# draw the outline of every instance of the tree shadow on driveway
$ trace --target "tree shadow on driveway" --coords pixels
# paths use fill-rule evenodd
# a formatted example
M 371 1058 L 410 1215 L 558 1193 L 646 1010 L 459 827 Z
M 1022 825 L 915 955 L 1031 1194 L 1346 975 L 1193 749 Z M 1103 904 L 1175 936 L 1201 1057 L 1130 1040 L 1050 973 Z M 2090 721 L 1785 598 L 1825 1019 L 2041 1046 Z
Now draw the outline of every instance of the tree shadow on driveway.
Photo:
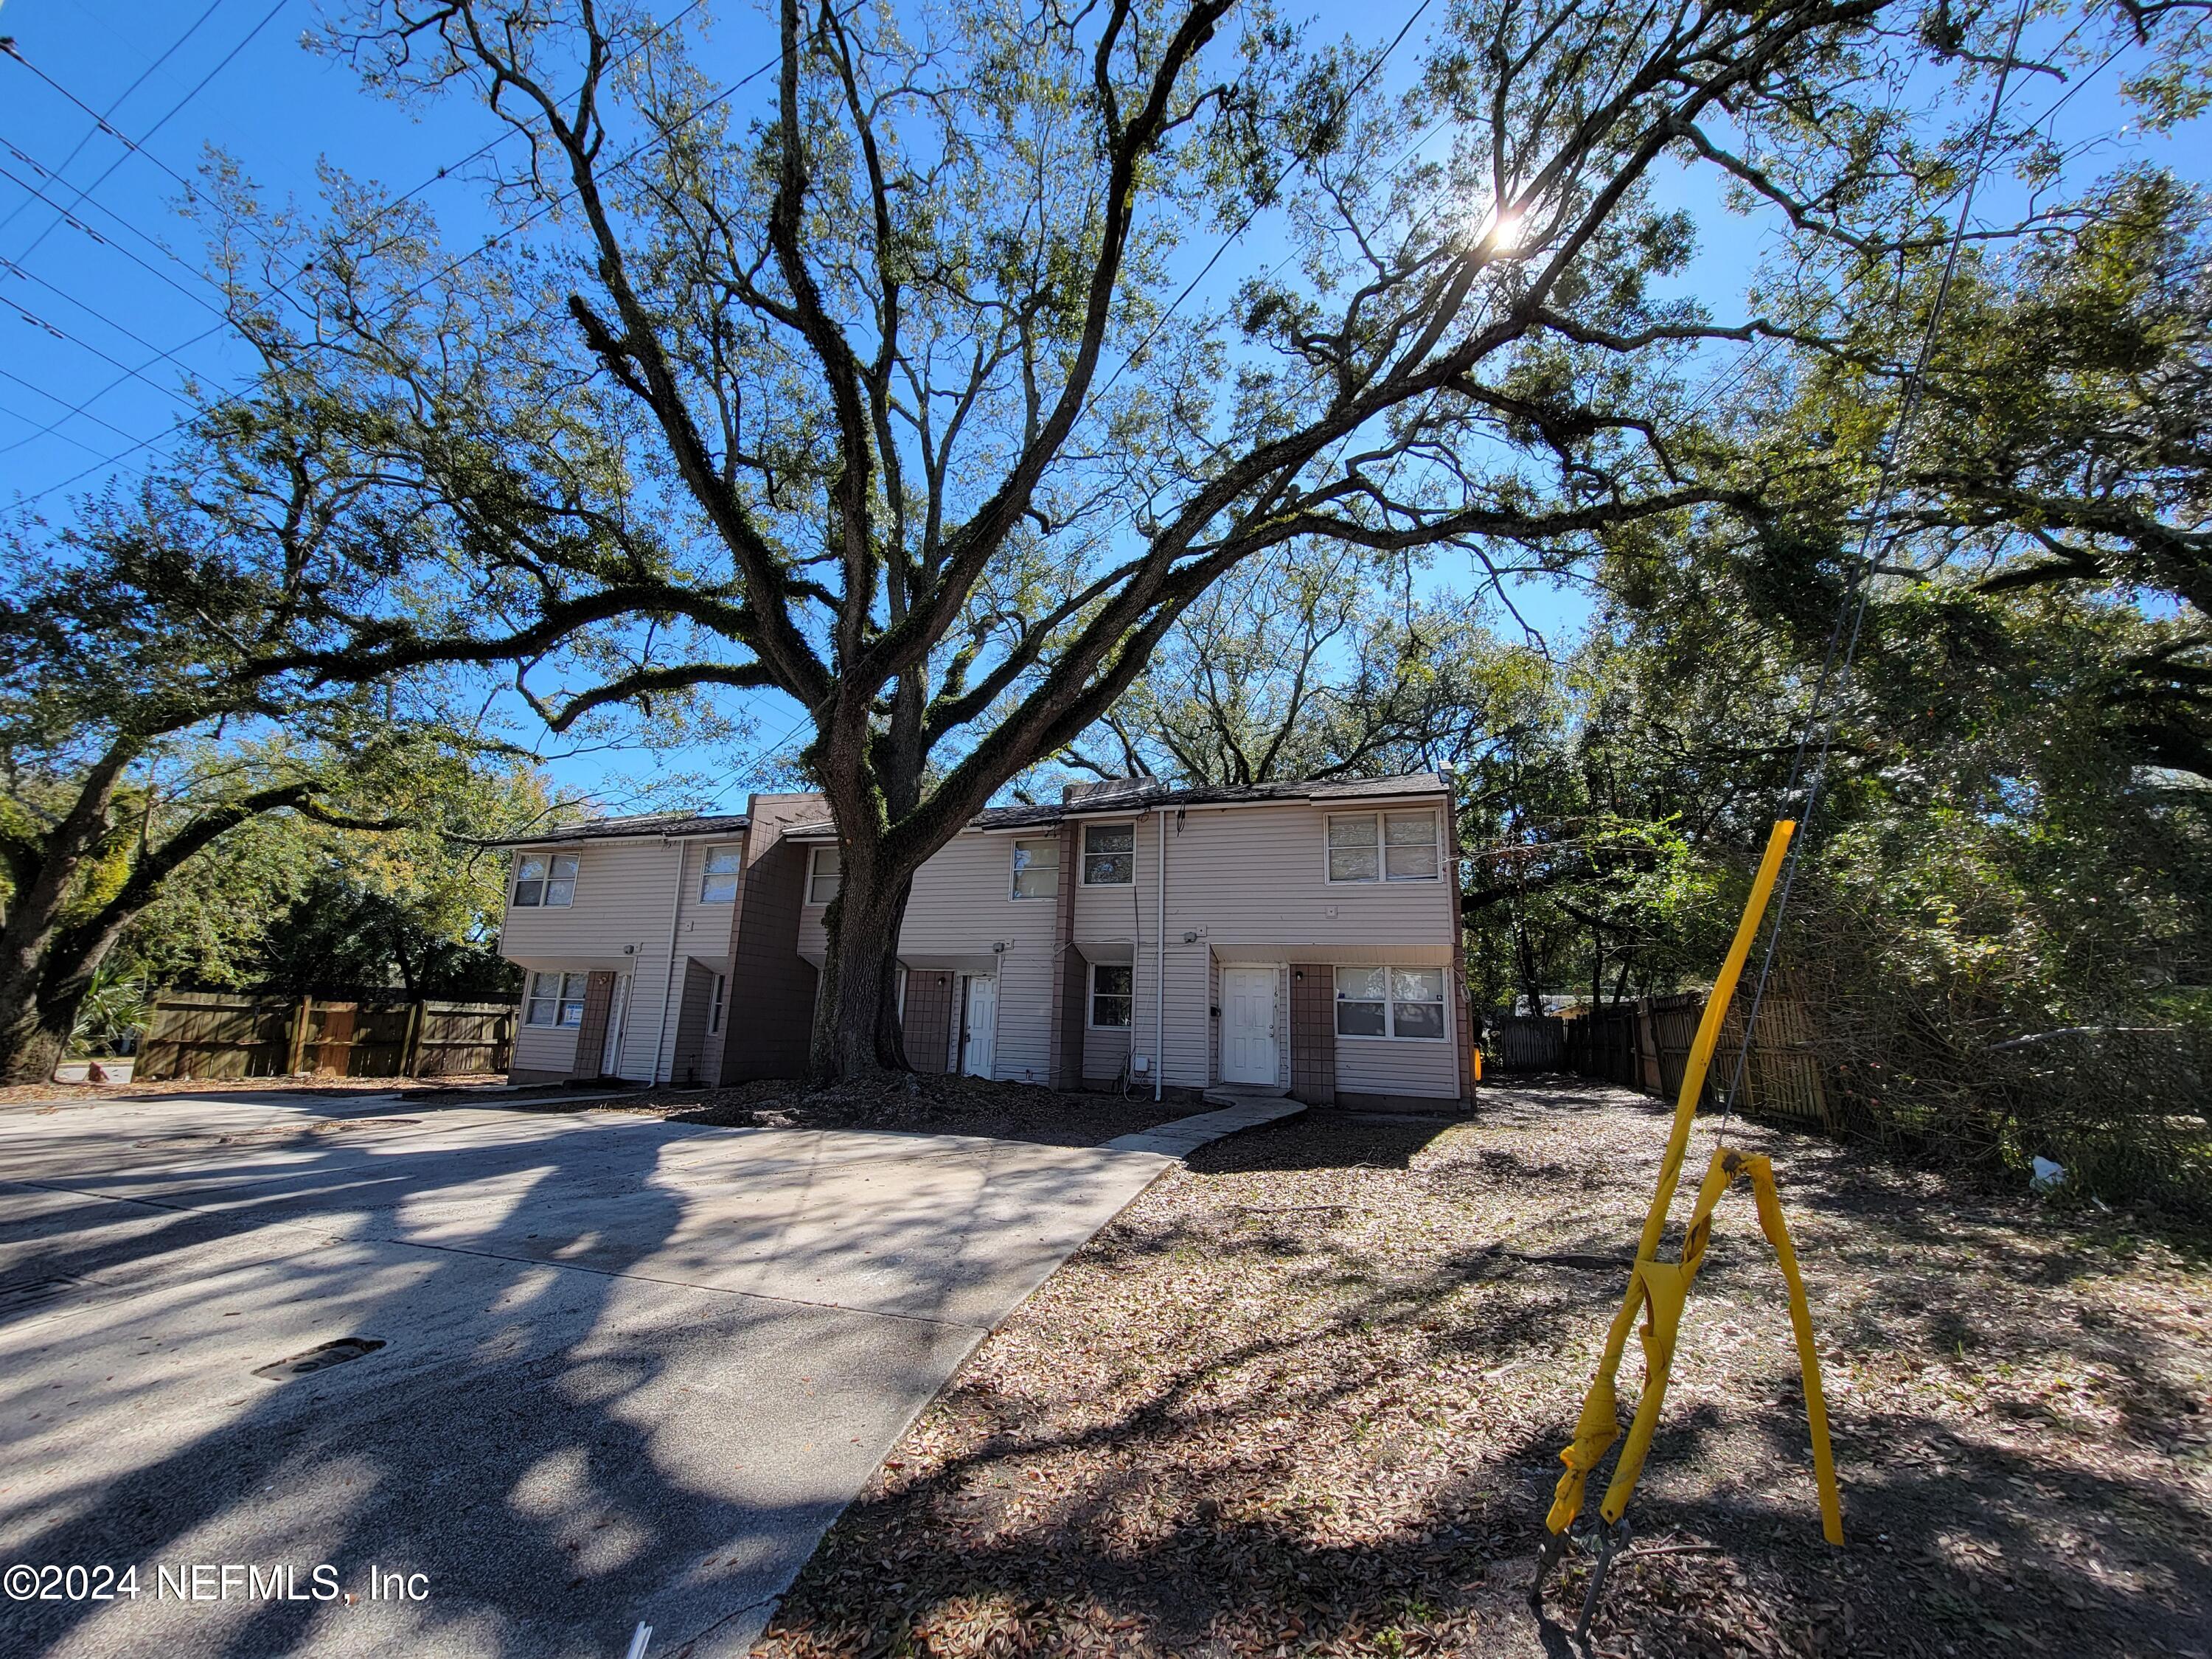
M 1048 1170 L 908 1158 L 907 1203 L 856 1204 L 890 1138 L 767 1137 L 659 1125 L 484 1115 L 480 1120 L 117 1153 L 114 1127 L 76 1123 L 11 1141 L 0 1285 L 41 1289 L 0 1304 L 0 1419 L 9 1470 L 0 1494 L 0 1562 L 139 1565 L 137 1600 L 0 1602 L 0 1650 L 20 1654 L 381 1652 L 604 1656 L 647 1619 L 668 1645 L 714 1631 L 742 1635 L 918 1406 L 981 1334 L 978 1279 L 1016 1275 L 991 1292 L 1007 1305 L 1027 1288 L 1030 1257 L 1000 1248 L 1008 1218 L 1035 1214 L 1049 1194 Z M 297 1595 L 313 1598 L 325 1562 L 354 1600 L 273 1599 L 231 1582 L 217 1601 L 180 1601 L 156 1575 L 200 1562 L 293 1567 Z M 345 1364 L 277 1381 L 255 1370 L 343 1336 L 384 1345 Z M 421 1577 L 423 1601 L 373 1596 L 370 1569 Z

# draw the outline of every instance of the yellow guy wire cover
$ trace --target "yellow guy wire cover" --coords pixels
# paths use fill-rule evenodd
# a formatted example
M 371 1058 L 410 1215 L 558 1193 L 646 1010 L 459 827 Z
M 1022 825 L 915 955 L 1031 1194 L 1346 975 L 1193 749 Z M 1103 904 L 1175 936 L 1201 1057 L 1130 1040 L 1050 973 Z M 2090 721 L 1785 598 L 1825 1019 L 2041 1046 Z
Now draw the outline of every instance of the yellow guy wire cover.
M 1620 1435 L 1614 1383 L 1627 1339 L 1646 1297 L 1643 1267 L 1655 1262 L 1700 1098 L 1723 1020 L 1751 950 L 1795 830 L 1795 820 L 1780 819 L 1774 825 L 1734 938 L 1705 1006 L 1688 1059 L 1655 1194 L 1644 1223 L 1627 1291 L 1610 1328 L 1602 1357 L 1569 1447 L 1560 1455 L 1567 1468 L 1558 1483 L 1546 1525 L 1554 1535 L 1564 1534 L 1582 1510 L 1588 1476 Z

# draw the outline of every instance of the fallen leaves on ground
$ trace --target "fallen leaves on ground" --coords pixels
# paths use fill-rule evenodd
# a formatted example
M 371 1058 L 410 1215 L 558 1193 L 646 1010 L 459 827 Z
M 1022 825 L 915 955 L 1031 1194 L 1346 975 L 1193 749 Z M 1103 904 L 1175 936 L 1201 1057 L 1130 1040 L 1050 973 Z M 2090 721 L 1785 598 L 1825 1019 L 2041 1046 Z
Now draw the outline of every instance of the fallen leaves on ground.
M 824 1085 L 787 1080 L 763 1080 L 715 1090 L 659 1090 L 607 1104 L 623 1111 L 644 1111 L 673 1121 L 718 1126 L 816 1129 L 860 1129 L 969 1135 L 1069 1146 L 1092 1146 L 1207 1109 L 1185 1098 L 1155 1103 L 1147 1096 L 1056 1092 L 1038 1087 L 956 1074 L 884 1074 Z
M 1664 1110 L 1624 1091 L 1578 1085 L 1489 1091 L 1469 1123 L 1323 1112 L 1208 1146 L 1151 1188 L 978 1349 L 826 1538 L 756 1650 L 764 1659 L 908 1655 L 1531 1655 L 1565 1652 L 1587 1576 L 1578 1552 L 1553 1581 L 1541 1626 L 1523 1602 L 1563 1444 L 1615 1307 L 1666 1130 Z M 2062 1218 L 1825 1140 L 1738 1123 L 1731 1141 L 1774 1156 L 1813 1297 L 1845 1493 L 1846 1550 L 1820 1541 L 1796 1358 L 1778 1273 L 1741 1192 L 1724 1205 L 1692 1302 L 1664 1419 L 1591 1639 L 1597 1655 L 2204 1656 L 2212 1619 L 2212 1455 L 2207 1437 L 2212 1286 L 2203 1244 L 2127 1218 Z M 1641 1371 L 1633 1344 L 1621 1379 L 1625 1419 Z

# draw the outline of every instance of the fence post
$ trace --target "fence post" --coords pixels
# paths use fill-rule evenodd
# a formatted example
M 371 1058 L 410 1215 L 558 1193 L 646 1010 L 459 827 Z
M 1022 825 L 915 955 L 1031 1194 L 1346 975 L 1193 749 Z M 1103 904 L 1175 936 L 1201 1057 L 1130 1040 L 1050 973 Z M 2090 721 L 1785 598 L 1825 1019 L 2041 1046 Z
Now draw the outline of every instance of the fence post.
M 409 1019 L 403 1044 L 398 1074 L 404 1077 L 413 1077 L 418 1075 L 420 1037 L 425 1019 L 426 1006 L 424 1000 L 417 998 L 410 1004 Z
M 289 1048 L 288 1075 L 297 1075 L 304 1067 L 305 1047 L 310 1026 L 311 995 L 302 995 L 294 1013 Z

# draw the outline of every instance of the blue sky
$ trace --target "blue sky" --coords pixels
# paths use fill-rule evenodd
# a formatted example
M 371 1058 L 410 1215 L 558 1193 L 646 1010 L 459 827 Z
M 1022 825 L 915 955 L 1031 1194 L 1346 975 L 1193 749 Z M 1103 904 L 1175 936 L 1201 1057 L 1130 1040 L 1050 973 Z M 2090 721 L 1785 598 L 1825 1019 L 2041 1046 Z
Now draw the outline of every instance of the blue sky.
M 0 27 L 27 62 L 0 60 L 0 501 L 22 500 L 52 520 L 67 516 L 70 495 L 159 461 L 163 434 L 185 409 L 175 390 L 187 375 L 220 386 L 241 373 L 244 356 L 221 325 L 194 231 L 179 201 L 210 148 L 228 152 L 267 192 L 313 199 L 320 158 L 397 191 L 420 191 L 456 246 L 482 235 L 489 225 L 470 171 L 439 176 L 494 136 L 489 118 L 464 99 L 410 110 L 365 94 L 348 64 L 307 52 L 302 40 L 316 20 L 313 0 L 0 0 Z M 1668 185 L 1698 212 L 1706 236 L 1683 285 L 1729 312 L 1769 228 L 1721 212 L 1707 181 L 1677 177 Z M 760 11 L 724 7 L 704 52 L 726 81 L 760 65 L 773 39 Z M 1409 13 L 1332 1 L 1310 9 L 1319 30 L 1387 40 Z M 2079 137 L 2106 133 L 2122 120 L 2110 72 L 2068 99 L 2063 131 Z M 1578 596 L 1524 586 L 1514 597 L 1531 622 L 1553 635 L 1571 635 L 1586 612 Z M 2098 170 L 2130 147 L 2204 178 L 2204 145 L 2113 138 Z M 1273 258 L 1263 228 L 1217 266 L 1198 298 L 1231 288 L 1257 261 Z M 564 763 L 562 776 L 618 798 L 626 762 L 598 756 Z M 766 696 L 757 704 L 764 738 L 779 737 L 797 718 L 787 701 Z M 2057 94 L 2049 82 L 2027 83 L 2015 107 L 2039 110 Z M 1395 80 L 1417 57 L 1419 28 L 1389 69 Z M 2008 206 L 2002 186 L 1986 200 L 1992 214 Z M 1468 572 L 1442 570 L 1440 581 L 1465 584 Z M 769 95 L 766 79 L 739 99 Z

